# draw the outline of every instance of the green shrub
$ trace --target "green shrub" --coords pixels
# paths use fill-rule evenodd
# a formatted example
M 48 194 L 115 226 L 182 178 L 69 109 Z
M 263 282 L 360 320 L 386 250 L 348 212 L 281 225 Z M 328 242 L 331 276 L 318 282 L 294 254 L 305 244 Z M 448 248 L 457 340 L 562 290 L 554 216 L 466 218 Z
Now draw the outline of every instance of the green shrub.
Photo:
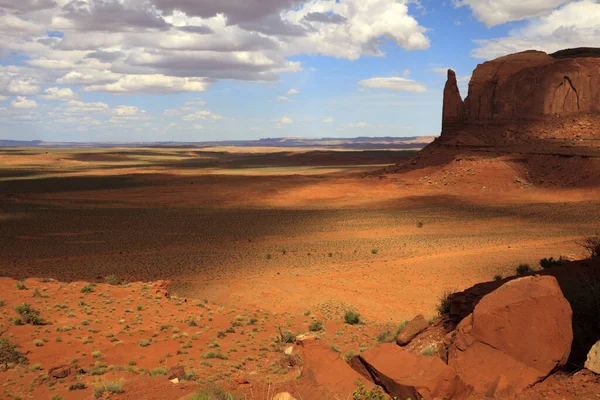
M 227 360 L 228 358 L 226 355 L 220 352 L 209 351 L 202 356 L 205 359 L 216 359 Z
M 102 357 L 102 353 L 99 351 L 93 351 L 91 354 L 93 358 L 100 358 Z
M 15 285 L 15 287 L 19 290 L 27 290 L 28 288 L 26 286 L 24 281 L 17 281 Z
M 422 228 L 424 225 L 424 223 L 420 221 L 417 222 L 417 227 L 420 228 Z
M 309 325 L 308 329 L 312 332 L 321 331 L 325 328 L 323 328 L 323 323 L 320 321 L 314 321 Z
M 369 390 L 366 389 L 362 381 L 358 381 L 354 384 L 358 387 L 352 394 L 352 400 L 384 400 L 388 399 L 388 397 L 380 386 L 376 386 Z M 396 400 L 398 398 L 392 398 Z
M 187 400 L 241 400 L 245 398 L 243 396 L 239 396 L 232 393 L 227 392 L 219 386 L 212 384 L 201 390 L 197 392 L 193 395 Z
M 86 293 L 84 294 L 90 293 L 94 291 L 94 286 L 93 284 L 90 284 L 83 286 L 80 291 L 82 292 L 80 293 Z
M 149 340 L 140 340 L 139 343 L 140 346 L 143 347 L 148 347 L 150 345 L 151 341 Z
M 360 323 L 360 314 L 354 311 L 350 310 L 347 310 L 344 315 L 344 319 L 345 323 L 352 325 L 356 325 L 356 324 Z
M 168 371 L 167 367 L 165 366 L 161 366 L 163 367 L 156 368 L 151 370 L 150 373 L 151 376 L 166 375 L 167 375 Z
M 554 266 L 558 266 L 564 264 L 567 260 L 561 256 L 556 260 L 552 257 L 548 258 L 544 258 L 539 261 L 539 264 L 542 268 L 547 269 L 551 268 Z
M 116 381 L 103 384 L 94 388 L 94 398 L 101 398 L 105 392 L 116 394 L 123 392 L 123 383 L 124 383 L 121 379 L 120 381 Z
M 497 281 L 499 281 L 503 279 L 503 276 L 501 274 L 497 274 L 494 276 L 494 280 Z
M 22 353 L 17 350 L 18 345 L 11 342 L 6 338 L 0 338 L 0 366 L 5 370 L 9 368 L 12 365 L 26 364 L 28 361 L 26 357 Z
M 378 254 L 378 249 L 372 249 L 371 252 L 373 255 Z
M 24 303 L 15 307 L 16 312 L 20 315 L 20 319 L 18 320 L 24 324 L 37 325 L 43 325 L 44 323 L 43 319 L 40 316 L 40 311 L 32 307 L 28 303 Z M 15 322 L 16 325 L 21 325 L 16 322 Z
M 516 271 L 517 275 L 524 275 L 532 271 L 529 265 L 530 264 L 519 264 L 521 265 L 517 266 Z
M 451 306 L 451 302 L 449 298 L 450 294 L 451 296 L 451 291 L 444 291 L 439 297 L 439 303 L 436 308 L 437 310 L 440 315 L 446 315 L 450 313 Z
M 86 385 L 82 382 L 78 382 L 74 384 L 71 384 L 68 388 L 69 391 L 82 390 L 86 389 Z

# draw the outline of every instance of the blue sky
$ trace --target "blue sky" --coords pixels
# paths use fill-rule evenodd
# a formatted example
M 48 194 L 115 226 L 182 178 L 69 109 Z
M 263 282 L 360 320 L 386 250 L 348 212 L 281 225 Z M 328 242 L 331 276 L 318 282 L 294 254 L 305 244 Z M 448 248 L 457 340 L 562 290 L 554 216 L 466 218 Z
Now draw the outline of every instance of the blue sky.
M 568 47 L 593 46 L 600 42 L 600 3 L 595 0 L 450 0 L 446 1 L 424 0 L 249 0 L 243 4 L 231 1 L 139 0 L 17 0 L 0 4 L 0 139 L 63 141 L 195 141 L 281 137 L 415 136 L 440 134 L 442 93 L 447 67 L 456 70 L 462 95 L 466 96 L 469 77 L 477 64 L 504 54 L 531 49 L 554 51 Z

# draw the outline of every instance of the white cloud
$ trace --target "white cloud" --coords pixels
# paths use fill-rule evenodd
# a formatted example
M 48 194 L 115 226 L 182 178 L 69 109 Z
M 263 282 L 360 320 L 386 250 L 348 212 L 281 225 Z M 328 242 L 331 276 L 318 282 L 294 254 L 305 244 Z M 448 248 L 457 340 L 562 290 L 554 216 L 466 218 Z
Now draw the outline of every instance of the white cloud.
M 291 95 L 296 95 L 301 93 L 297 90 L 293 88 L 292 88 L 286 92 L 286 94 Z
M 454 0 L 454 4 L 458 7 L 467 6 L 471 8 L 475 17 L 489 27 L 505 23 L 510 21 L 521 20 L 542 15 L 551 11 L 560 5 L 568 3 L 571 0 L 469 0 Z
M 427 90 L 424 85 L 413 80 L 401 77 L 375 77 L 357 82 L 363 87 L 375 89 L 384 89 L 396 91 L 403 91 L 415 93 L 421 93 Z
M 323 123 L 330 124 L 334 122 L 334 118 L 330 117 L 328 117 L 323 120 Z
M 22 96 L 18 96 L 16 99 L 11 102 L 11 104 L 12 108 L 19 109 L 32 109 L 37 107 L 37 103 L 35 101 Z
M 279 122 L 282 124 L 292 124 L 293 122 L 293 120 L 286 116 L 284 116 Z
M 132 116 L 137 115 L 140 111 L 139 107 L 135 106 L 130 106 L 120 105 L 122 106 L 115 107 L 113 110 L 113 114 L 117 115 L 118 116 Z M 143 110 L 141 111 L 143 114 Z
M 284 96 L 281 96 L 277 97 L 276 101 L 280 103 L 285 102 L 292 102 L 294 101 L 289 98 Z
M 78 100 L 71 100 L 66 103 L 66 107 L 65 111 L 68 113 L 82 113 L 103 112 L 107 111 L 109 108 L 108 104 L 101 102 L 85 102 Z
M 105 84 L 85 86 L 84 91 L 91 92 L 100 92 L 123 93 L 133 92 L 136 93 L 155 93 L 194 92 L 202 92 L 208 89 L 210 83 L 200 78 L 186 78 L 167 76 L 159 74 L 153 75 L 125 75 L 119 78 L 117 82 Z
M 8 99 L 8 96 L 4 96 L 0 95 L 0 102 L 4 101 Z
M 483 59 L 490 59 L 508 54 L 531 49 L 537 49 L 551 53 L 562 49 L 576 47 L 596 47 L 600 41 L 600 3 L 592 0 L 583 0 L 568 4 L 554 11 L 548 15 L 534 19 L 523 28 L 512 30 L 508 36 L 487 40 L 476 40 L 478 47 L 472 52 L 472 56 Z
M 366 128 L 371 126 L 369 123 L 365 122 L 359 122 L 355 123 L 349 123 L 346 125 L 350 128 Z
M 63 88 L 53 87 L 45 90 L 44 94 L 37 96 L 40 98 L 45 100 L 66 101 L 73 99 L 77 97 L 75 93 L 69 88 Z

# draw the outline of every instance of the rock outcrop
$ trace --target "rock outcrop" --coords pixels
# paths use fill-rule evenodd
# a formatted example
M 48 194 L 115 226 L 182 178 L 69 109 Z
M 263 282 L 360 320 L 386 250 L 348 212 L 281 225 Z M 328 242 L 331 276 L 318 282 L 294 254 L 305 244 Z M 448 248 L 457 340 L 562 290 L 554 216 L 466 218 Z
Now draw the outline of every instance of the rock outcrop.
M 459 124 L 480 125 L 540 120 L 554 115 L 567 115 L 583 111 L 600 112 L 600 61 L 596 53 L 597 49 L 572 49 L 550 55 L 539 51 L 527 51 L 503 57 L 478 65 L 473 73 L 469 86 L 468 94 L 462 106 L 454 72 L 449 70 L 444 96 L 443 126 L 442 135 L 455 129 Z
M 591 349 L 588 354 L 585 366 L 587 369 L 597 374 L 600 374 L 600 341 L 598 341 Z
M 434 357 L 418 356 L 407 352 L 394 344 L 384 344 L 360 354 L 351 359 L 349 363 L 355 370 L 368 379 L 384 388 L 388 394 L 399 399 L 422 399 L 426 400 L 439 399 L 456 399 L 467 398 L 468 390 L 466 386 L 441 359 Z
M 569 356 L 573 335 L 571 323 L 572 313 L 570 305 L 563 295 L 555 278 L 548 276 L 537 276 L 518 279 L 508 282 L 480 300 L 473 312 L 458 325 L 455 338 L 449 350 L 448 364 L 461 379 L 478 393 L 490 397 L 515 396 L 526 388 L 546 378 L 549 374 L 565 365 Z
M 409 344 L 412 339 L 429 327 L 429 324 L 423 315 L 419 315 L 409 322 L 400 333 L 397 338 L 396 341 L 398 345 L 403 346 Z

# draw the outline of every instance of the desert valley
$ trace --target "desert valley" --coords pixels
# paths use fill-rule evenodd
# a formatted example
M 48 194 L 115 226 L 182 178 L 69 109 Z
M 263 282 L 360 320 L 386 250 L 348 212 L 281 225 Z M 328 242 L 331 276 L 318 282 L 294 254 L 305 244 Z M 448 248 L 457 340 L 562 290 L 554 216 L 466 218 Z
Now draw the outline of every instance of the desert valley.
M 8 399 L 73 399 L 96 398 L 133 399 L 481 399 L 485 398 L 560 399 L 598 399 L 600 390 L 600 262 L 600 49 L 575 49 L 556 53 L 524 52 L 481 64 L 474 72 L 464 102 L 451 69 L 445 87 L 441 136 L 394 143 L 387 141 L 297 144 L 115 146 L 105 147 L 6 147 L 0 149 L 0 366 L 0 397 Z

